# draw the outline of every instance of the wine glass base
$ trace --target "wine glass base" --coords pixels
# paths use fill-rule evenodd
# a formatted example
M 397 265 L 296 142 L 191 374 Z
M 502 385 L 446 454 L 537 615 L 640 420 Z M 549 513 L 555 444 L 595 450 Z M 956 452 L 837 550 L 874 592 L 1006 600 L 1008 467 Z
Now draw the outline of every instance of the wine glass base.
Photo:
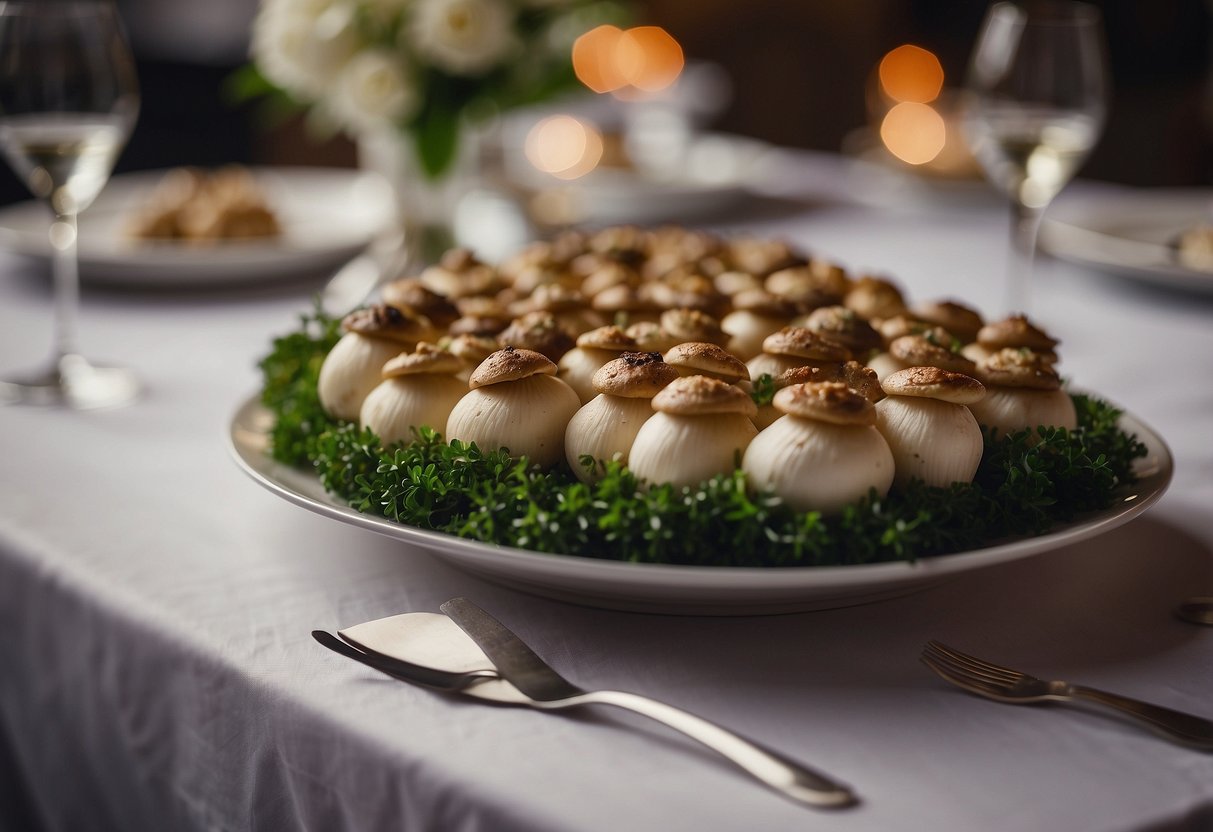
M 71 354 L 60 357 L 50 368 L 24 377 L 0 380 L 0 403 L 90 409 L 120 406 L 132 402 L 138 395 L 142 387 L 135 374 L 128 368 L 94 365 L 80 355 Z

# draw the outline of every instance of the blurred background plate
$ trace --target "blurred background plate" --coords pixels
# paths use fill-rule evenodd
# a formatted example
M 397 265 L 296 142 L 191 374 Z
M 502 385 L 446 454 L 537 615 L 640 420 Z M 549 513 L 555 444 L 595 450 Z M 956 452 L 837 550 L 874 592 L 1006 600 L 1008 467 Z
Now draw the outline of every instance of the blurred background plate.
M 218 241 L 206 244 L 132 239 L 126 232 L 134 211 L 163 177 L 166 171 L 139 172 L 115 177 L 80 220 L 80 269 L 83 282 L 145 288 L 193 288 L 292 279 L 333 269 L 365 248 L 375 234 L 395 218 L 391 190 L 378 175 L 338 169 L 290 167 L 250 169 L 284 231 L 274 239 Z M 43 203 L 28 201 L 0 209 L 0 249 L 47 262 L 51 253 L 47 234 L 50 218 Z
M 632 147 L 629 164 L 615 165 L 603 164 L 577 179 L 565 182 L 540 171 L 528 163 L 520 148 L 506 143 L 506 174 L 511 184 L 522 191 L 533 219 L 541 226 L 631 224 L 653 224 L 665 222 L 688 222 L 721 214 L 754 196 L 773 176 L 776 154 L 768 143 L 739 136 L 710 132 L 680 137 L 671 142 L 653 142 L 648 152 Z
M 1144 189 L 1132 191 L 1087 186 L 1083 191 L 1062 198 L 1042 223 L 1040 242 L 1042 250 L 1068 262 L 1154 285 L 1213 294 L 1213 269 L 1194 268 L 1180 261 L 1172 242 L 1182 233 L 1196 226 L 1213 222 L 1213 191 L 1205 189 Z

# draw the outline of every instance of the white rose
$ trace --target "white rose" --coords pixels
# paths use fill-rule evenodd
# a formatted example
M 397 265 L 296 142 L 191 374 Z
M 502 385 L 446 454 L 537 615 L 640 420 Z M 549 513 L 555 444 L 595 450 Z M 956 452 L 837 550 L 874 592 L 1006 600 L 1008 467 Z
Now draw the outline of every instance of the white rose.
M 346 126 L 354 132 L 362 132 L 397 124 L 414 113 L 420 101 L 415 81 L 396 55 L 388 50 L 377 49 L 363 52 L 351 58 L 336 79 L 336 83 L 327 103 L 332 113 Z
M 268 79 L 297 97 L 311 99 L 322 97 L 333 77 L 361 47 L 354 25 L 353 7 L 342 0 L 268 0 L 261 9 L 253 25 L 251 53 L 258 66 Z
M 458 75 L 480 75 L 491 69 L 509 55 L 517 45 L 513 30 L 513 16 L 510 8 L 499 0 L 419 0 L 414 8 L 407 35 L 410 44 L 417 53 L 439 68 Z

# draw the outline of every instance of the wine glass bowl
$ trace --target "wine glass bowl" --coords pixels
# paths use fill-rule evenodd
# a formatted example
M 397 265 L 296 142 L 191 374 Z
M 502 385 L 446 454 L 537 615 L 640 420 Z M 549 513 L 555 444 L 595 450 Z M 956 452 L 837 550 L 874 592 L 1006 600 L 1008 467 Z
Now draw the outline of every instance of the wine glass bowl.
M 1005 2 L 994 4 L 988 12 L 971 59 L 966 85 L 964 116 L 965 134 L 973 153 L 989 181 L 1010 199 L 1013 211 L 1012 250 L 1007 286 L 1008 307 L 1026 312 L 1031 271 L 1041 216 L 1053 199 L 1072 178 L 1098 140 L 1106 118 L 1107 76 L 1101 16 L 1096 7 L 1080 2 L 1040 2 L 1021 5 Z
M 43 2 L 36 0 L 10 0 L 0 5 L 0 153 L 34 195 L 48 205 L 55 303 L 55 330 L 50 367 L 24 378 L 0 380 L 0 402 L 58 404 L 79 408 L 109 406 L 129 402 L 140 389 L 134 374 L 123 368 L 94 366 L 79 353 L 75 342 L 78 302 L 77 217 L 101 192 L 138 116 L 139 102 L 138 83 L 133 62 L 115 6 L 106 0 Z

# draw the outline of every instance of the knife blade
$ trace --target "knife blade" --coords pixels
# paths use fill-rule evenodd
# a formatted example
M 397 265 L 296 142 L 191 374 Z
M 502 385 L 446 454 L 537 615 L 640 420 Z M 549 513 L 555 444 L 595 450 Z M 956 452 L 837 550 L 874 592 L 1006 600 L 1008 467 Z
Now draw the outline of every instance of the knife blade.
M 859 801 L 851 789 L 826 775 L 733 733 L 702 718 L 661 702 L 635 694 L 612 690 L 585 691 L 562 677 L 510 630 L 478 606 L 464 598 L 454 598 L 441 605 L 440 609 L 475 641 L 497 668 L 502 677 L 535 701 L 537 706 L 550 708 L 590 704 L 608 704 L 644 715 L 676 730 L 718 752 L 765 785 L 798 802 L 819 808 L 843 808 L 855 805 Z

